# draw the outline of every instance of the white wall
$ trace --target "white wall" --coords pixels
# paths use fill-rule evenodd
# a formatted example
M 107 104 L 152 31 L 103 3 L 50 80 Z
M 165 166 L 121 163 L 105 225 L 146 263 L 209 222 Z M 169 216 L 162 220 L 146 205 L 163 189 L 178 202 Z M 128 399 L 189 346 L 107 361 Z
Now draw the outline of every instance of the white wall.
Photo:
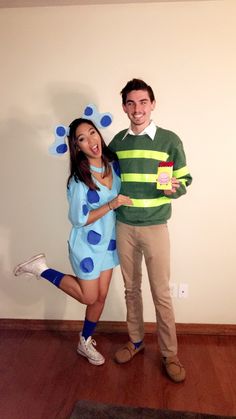
M 34 254 L 42 251 L 47 254 L 49 265 L 63 271 L 72 272 L 67 258 L 67 240 L 70 228 L 67 218 L 66 183 L 68 172 L 68 156 L 56 157 L 49 155 L 48 148 L 54 140 L 53 129 L 59 123 L 67 124 L 81 114 L 88 103 L 95 103 L 101 112 L 110 111 L 114 116 L 114 123 L 102 133 L 108 142 L 117 131 L 129 125 L 121 109 L 120 90 L 130 78 L 139 77 L 151 84 L 157 96 L 157 107 L 153 116 L 158 125 L 175 131 L 183 140 L 194 181 L 186 196 L 173 203 L 173 217 L 169 224 L 172 243 L 172 281 L 189 283 L 189 299 L 174 299 L 176 322 L 217 323 L 235 323 L 236 317 L 235 302 L 236 290 L 235 271 L 236 225 L 235 221 L 236 201 L 234 190 L 236 141 L 235 142 L 236 72 L 235 43 L 236 35 L 235 17 L 236 5 L 235 0 L 213 1 L 134 4 L 7 9 L 0 9 L 1 64 L 0 153 L 1 210 L 0 227 L 0 314 L 1 318 L 70 319 L 84 319 L 84 307 L 46 282 L 27 277 L 14 278 L 12 271 L 14 265 Z M 122 279 L 118 267 L 114 275 L 106 307 L 102 319 L 125 321 L 125 310 Z M 145 321 L 155 321 L 154 310 L 145 273 L 143 283 Z

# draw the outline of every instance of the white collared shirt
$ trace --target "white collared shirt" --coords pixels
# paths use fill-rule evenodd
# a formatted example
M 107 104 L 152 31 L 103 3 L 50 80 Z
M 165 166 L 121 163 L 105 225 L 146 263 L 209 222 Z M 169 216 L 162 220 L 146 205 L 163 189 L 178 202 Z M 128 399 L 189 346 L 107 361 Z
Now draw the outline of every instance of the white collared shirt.
M 151 121 L 149 125 L 141 132 L 139 134 L 135 134 L 129 126 L 129 128 L 122 139 L 123 141 L 128 134 L 138 136 L 147 134 L 153 141 L 156 133 L 157 127 L 153 121 Z

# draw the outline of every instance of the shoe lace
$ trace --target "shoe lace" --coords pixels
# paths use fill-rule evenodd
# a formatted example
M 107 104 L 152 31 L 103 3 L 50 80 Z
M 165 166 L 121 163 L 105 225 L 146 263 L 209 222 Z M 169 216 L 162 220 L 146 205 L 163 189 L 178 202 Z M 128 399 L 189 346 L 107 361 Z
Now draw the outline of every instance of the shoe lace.
M 93 339 L 89 339 L 85 344 L 86 348 L 88 351 L 89 352 L 93 354 L 96 354 L 97 353 L 97 349 L 96 351 L 95 347 L 97 344 L 95 340 Z

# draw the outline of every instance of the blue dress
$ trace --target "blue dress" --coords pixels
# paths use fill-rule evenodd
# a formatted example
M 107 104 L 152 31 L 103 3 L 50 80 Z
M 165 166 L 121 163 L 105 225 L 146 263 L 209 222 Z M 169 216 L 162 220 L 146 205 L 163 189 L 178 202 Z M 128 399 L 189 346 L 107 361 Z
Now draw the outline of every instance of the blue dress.
M 68 216 L 71 223 L 72 227 L 68 242 L 70 263 L 76 276 L 81 279 L 89 280 L 98 278 L 101 271 L 111 269 L 119 264 L 116 246 L 116 235 L 115 230 L 116 216 L 114 211 L 110 211 L 101 218 L 93 223 L 85 225 L 88 219 L 90 211 L 98 208 L 115 198 L 119 194 L 121 183 L 119 175 L 119 167 L 117 162 L 111 163 L 113 180 L 111 189 L 101 184 L 94 177 L 94 181 L 100 190 L 91 190 L 81 181 L 76 182 L 74 178 L 71 179 L 67 192 L 67 196 L 69 204 L 69 212 Z

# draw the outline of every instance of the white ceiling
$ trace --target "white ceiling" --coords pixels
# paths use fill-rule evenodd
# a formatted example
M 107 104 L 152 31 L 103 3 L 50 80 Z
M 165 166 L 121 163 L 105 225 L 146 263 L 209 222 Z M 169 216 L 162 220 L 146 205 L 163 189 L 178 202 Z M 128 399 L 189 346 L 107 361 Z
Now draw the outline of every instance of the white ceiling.
M 153 3 L 163 2 L 194 1 L 208 1 L 206 0 L 0 0 L 0 8 L 4 8 L 27 7 L 60 6 L 78 5 L 101 4 L 115 4 L 136 3 Z

